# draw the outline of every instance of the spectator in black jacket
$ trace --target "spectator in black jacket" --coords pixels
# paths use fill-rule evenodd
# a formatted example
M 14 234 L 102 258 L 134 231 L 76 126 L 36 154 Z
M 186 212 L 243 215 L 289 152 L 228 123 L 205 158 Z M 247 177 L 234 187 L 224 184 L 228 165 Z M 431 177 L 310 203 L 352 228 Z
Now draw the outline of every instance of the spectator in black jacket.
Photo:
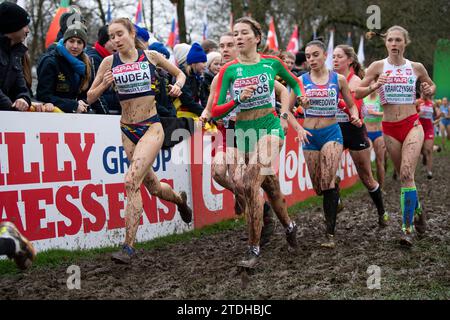
M 47 56 L 42 59 L 37 70 L 38 78 L 37 97 L 40 101 L 52 103 L 64 112 L 69 113 L 82 113 L 88 111 L 88 104 L 84 101 L 88 98 L 86 96 L 91 80 L 91 68 L 89 58 L 83 51 L 86 46 L 87 36 L 84 26 L 79 22 L 68 27 L 64 35 L 64 38 L 59 41 L 56 49 L 46 54 Z
M 31 99 L 24 78 L 22 66 L 22 59 L 28 49 L 22 44 L 29 32 L 28 26 L 30 18 L 27 12 L 22 8 L 14 3 L 8 2 L 3 2 L 0 6 L 0 110 L 12 110 L 27 111 L 31 105 Z
M 109 39 L 108 28 L 108 24 L 99 29 L 98 33 L 98 37 L 93 47 L 89 47 L 86 49 L 86 53 L 89 57 L 91 65 L 92 71 L 92 78 L 95 78 L 99 67 L 104 58 L 114 53 L 115 50 L 113 42 Z M 103 94 L 96 102 L 91 105 L 91 108 L 98 114 L 121 114 L 121 107 L 116 93 L 112 87 L 103 93 Z

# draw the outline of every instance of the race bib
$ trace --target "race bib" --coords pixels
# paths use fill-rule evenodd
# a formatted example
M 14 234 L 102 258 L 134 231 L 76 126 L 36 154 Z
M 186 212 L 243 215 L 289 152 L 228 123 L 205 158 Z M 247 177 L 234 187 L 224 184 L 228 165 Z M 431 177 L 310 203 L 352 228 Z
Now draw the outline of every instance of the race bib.
M 138 62 L 120 65 L 112 69 L 113 74 L 116 87 L 119 94 L 123 95 L 140 93 L 147 92 L 151 91 L 151 82 L 152 76 L 150 67 L 148 61 L 144 61 L 142 62 Z
M 267 105 L 272 105 L 273 99 L 270 90 L 270 84 L 268 75 L 264 73 L 259 75 L 246 78 L 241 78 L 236 80 L 233 85 L 232 90 L 234 97 L 239 96 L 244 88 L 250 85 L 256 85 L 257 87 L 252 97 L 247 100 L 243 102 L 239 105 L 240 110 L 244 110 L 256 108 L 261 107 Z

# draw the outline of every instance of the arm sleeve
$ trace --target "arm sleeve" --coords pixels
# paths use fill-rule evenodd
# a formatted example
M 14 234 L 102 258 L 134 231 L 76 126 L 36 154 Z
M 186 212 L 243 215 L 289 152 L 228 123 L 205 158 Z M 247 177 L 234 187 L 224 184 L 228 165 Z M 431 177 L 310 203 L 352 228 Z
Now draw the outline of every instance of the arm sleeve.
M 279 76 L 289 85 L 297 96 L 301 96 L 304 92 L 303 86 L 297 77 L 291 72 L 290 72 L 288 68 L 283 61 L 276 57 L 272 58 L 275 59 L 276 71 Z
M 38 83 L 36 93 L 37 91 L 37 99 L 45 103 L 52 103 L 66 113 L 70 113 L 75 112 L 78 106 L 78 101 L 75 99 L 69 99 L 61 98 L 55 95 L 55 88 L 56 86 L 55 81 L 57 77 L 57 72 L 55 63 L 50 63 L 48 58 L 43 63 L 42 67 L 38 69 Z
M 12 111 L 12 102 L 8 96 L 0 89 L 0 110 L 5 111 Z
M 213 102 L 211 115 L 214 120 L 218 120 L 224 117 L 234 110 L 238 105 L 238 97 L 232 100 L 225 104 L 228 89 L 232 80 L 230 76 L 231 72 L 229 72 L 229 66 L 224 66 L 220 71 L 217 81 L 217 85 L 215 95 Z

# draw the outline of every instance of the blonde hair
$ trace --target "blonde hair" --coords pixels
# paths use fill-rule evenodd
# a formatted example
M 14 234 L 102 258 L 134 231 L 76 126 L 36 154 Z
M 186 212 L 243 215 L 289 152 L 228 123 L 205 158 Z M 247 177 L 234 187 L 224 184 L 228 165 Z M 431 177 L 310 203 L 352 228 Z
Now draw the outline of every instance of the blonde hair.
M 377 36 L 382 38 L 385 40 L 388 34 L 393 31 L 399 31 L 403 34 L 406 46 L 407 44 L 408 46 L 411 42 L 411 40 L 409 36 L 409 32 L 404 28 L 400 26 L 396 25 L 391 27 L 384 33 L 384 34 L 373 31 L 367 32 L 366 35 L 366 39 L 370 40 L 374 37 Z

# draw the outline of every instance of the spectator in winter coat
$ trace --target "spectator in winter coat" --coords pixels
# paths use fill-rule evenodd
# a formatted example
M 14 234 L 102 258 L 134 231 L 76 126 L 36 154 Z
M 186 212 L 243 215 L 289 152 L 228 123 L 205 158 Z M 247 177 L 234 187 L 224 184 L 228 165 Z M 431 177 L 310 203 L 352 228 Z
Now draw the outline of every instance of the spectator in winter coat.
M 41 60 L 37 70 L 38 77 L 37 98 L 43 102 L 49 102 L 60 108 L 63 112 L 70 113 L 83 113 L 88 111 L 88 105 L 85 101 L 87 97 L 86 94 L 91 82 L 91 67 L 89 58 L 83 51 L 86 46 L 87 36 L 84 25 L 77 23 L 70 26 L 64 34 L 64 38 L 59 41 L 56 49 L 46 54 L 45 58 Z
M 27 12 L 22 8 L 14 3 L 8 2 L 3 2 L 0 6 L 0 101 L 0 110 L 12 110 L 27 111 L 31 105 L 31 99 L 24 78 L 22 64 L 21 62 L 27 50 L 23 43 L 29 32 L 28 26 L 30 18 Z

